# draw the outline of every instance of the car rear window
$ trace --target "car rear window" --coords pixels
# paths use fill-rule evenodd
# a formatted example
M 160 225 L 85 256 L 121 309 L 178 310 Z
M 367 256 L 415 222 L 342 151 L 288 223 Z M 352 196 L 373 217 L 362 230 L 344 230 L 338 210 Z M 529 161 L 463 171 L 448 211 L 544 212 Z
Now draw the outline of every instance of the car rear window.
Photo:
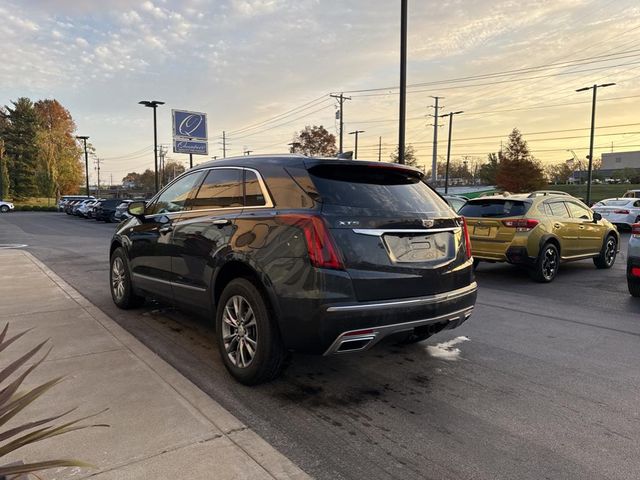
M 625 206 L 629 204 L 629 200 L 604 200 L 598 203 L 601 205 L 606 206 Z
M 448 206 L 430 187 L 425 184 L 417 174 L 397 168 L 331 164 L 315 166 L 309 169 L 310 176 L 324 204 L 398 212 L 425 212 L 448 211 Z
M 471 201 L 464 205 L 458 213 L 464 217 L 477 218 L 499 218 L 525 215 L 530 207 L 530 203 L 522 201 L 503 199 L 484 199 L 481 201 Z

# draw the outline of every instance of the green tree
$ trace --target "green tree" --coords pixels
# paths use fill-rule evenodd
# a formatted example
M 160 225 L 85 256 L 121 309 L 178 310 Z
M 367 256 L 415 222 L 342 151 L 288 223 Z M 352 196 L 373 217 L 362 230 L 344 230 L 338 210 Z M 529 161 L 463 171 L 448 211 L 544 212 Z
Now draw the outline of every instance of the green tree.
M 560 163 L 548 165 L 545 169 L 545 171 L 550 182 L 556 184 L 566 184 L 569 178 L 573 175 L 574 169 L 569 166 L 566 162 L 560 162 Z
M 331 134 L 322 125 L 318 126 L 307 126 L 293 137 L 290 153 L 301 153 L 310 156 L 334 156 L 337 152 L 335 135 Z
M 501 157 L 496 177 L 496 185 L 501 189 L 511 192 L 527 192 L 543 188 L 546 184 L 543 168 L 539 162 L 531 155 L 526 142 L 517 128 L 514 128 L 509 136 L 508 143 Z
M 38 118 L 32 101 L 24 96 L 12 102 L 13 107 L 5 106 L 5 121 L 0 126 L 0 138 L 4 139 L 6 160 L 10 179 L 9 188 L 15 198 L 35 196 L 39 194 L 37 181 L 38 159 L 37 135 L 38 131 Z
M 405 145 L 405 151 L 404 155 L 405 165 L 415 167 L 417 167 L 418 160 L 416 156 L 414 147 L 411 145 Z M 396 146 L 395 150 L 390 154 L 390 158 L 392 162 L 397 163 L 399 162 L 399 146 Z
M 178 176 L 185 172 L 186 168 L 181 162 L 175 161 L 167 161 L 164 167 L 165 175 L 166 182 L 169 182 Z
M 490 153 L 488 156 L 488 162 L 480 166 L 478 170 L 478 177 L 483 184 L 490 185 L 495 185 L 501 157 L 500 151 L 498 154 L 494 153 Z

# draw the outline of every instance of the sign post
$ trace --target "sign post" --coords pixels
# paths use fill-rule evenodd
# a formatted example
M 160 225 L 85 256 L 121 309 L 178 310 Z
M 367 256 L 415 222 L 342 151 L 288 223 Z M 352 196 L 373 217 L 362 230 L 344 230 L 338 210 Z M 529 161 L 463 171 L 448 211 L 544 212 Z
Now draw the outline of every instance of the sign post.
M 207 122 L 206 113 L 195 112 L 180 110 L 172 110 L 173 142 L 173 153 L 189 154 L 190 158 L 190 168 L 193 168 L 193 155 L 208 155 L 208 143 Z

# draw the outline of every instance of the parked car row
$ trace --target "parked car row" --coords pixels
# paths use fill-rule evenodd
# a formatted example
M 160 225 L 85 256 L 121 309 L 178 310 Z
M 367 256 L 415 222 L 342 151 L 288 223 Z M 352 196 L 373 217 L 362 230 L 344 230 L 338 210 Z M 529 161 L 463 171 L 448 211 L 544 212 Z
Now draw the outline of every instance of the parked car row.
M 94 219 L 98 221 L 103 221 L 108 223 L 119 222 L 129 217 L 126 206 L 134 200 L 126 199 L 97 199 L 93 197 L 82 197 L 62 198 L 58 205 L 59 210 L 71 215 L 89 219 Z

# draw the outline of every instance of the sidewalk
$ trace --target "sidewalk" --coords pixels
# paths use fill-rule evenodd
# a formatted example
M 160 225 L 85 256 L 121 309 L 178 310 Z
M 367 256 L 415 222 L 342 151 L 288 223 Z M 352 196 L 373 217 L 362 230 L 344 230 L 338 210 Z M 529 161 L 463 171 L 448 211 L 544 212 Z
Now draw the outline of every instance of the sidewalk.
M 35 329 L 0 353 L 0 362 L 3 367 L 40 342 L 48 338 L 53 349 L 47 360 L 32 373 L 25 386 L 31 387 L 61 375 L 67 378 L 30 406 L 11 425 L 46 417 L 77 407 L 69 420 L 110 408 L 94 420 L 112 426 L 72 432 L 17 451 L 0 463 L 20 460 L 30 462 L 58 458 L 73 458 L 96 465 L 96 470 L 73 468 L 47 470 L 38 475 L 44 479 L 81 479 L 90 477 L 101 480 L 174 479 L 186 480 L 267 479 L 308 479 L 308 476 L 251 430 L 99 310 L 29 253 L 21 250 L 0 250 L 0 327 L 9 322 L 9 335 L 31 328 Z

